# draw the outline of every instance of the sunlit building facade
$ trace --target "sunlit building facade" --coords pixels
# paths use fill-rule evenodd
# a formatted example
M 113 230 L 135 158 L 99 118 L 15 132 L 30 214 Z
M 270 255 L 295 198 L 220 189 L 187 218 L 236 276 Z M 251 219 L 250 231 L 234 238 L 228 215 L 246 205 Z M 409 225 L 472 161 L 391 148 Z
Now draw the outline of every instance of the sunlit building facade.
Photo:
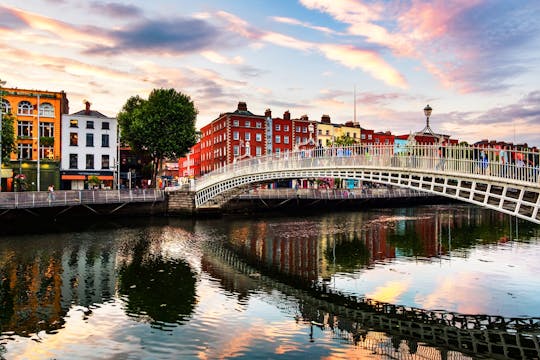
M 61 123 L 62 115 L 69 113 L 69 103 L 65 91 L 56 92 L 52 91 L 7 88 L 2 87 L 2 114 L 11 114 L 15 117 L 14 128 L 17 152 L 10 155 L 11 160 L 9 174 L 3 174 L 4 182 L 3 191 L 47 189 L 48 185 L 52 184 L 59 185 L 59 166 L 61 154 Z M 23 174 L 26 179 L 25 189 L 18 189 L 14 178 L 19 174 Z M 38 187 L 38 177 L 40 183 Z

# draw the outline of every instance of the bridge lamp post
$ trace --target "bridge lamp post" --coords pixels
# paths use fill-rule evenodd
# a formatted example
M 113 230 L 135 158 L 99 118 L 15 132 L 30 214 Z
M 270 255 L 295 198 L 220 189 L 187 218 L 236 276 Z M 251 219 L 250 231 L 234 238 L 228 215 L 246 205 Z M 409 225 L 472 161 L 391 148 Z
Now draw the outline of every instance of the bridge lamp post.
M 426 127 L 429 128 L 429 119 L 431 115 L 432 111 L 432 109 L 428 104 L 424 109 L 424 113 L 426 117 Z
M 314 130 L 314 126 L 311 122 L 308 126 L 308 130 L 310 135 L 310 139 L 309 140 L 310 144 L 313 144 L 314 142 L 313 138 Z
M 2 153 L 2 133 L 3 135 L 2 126 L 2 115 L 3 117 L 4 107 L 2 98 L 3 92 L 2 87 L 6 85 L 6 81 L 0 79 L 0 193 L 2 190 L 2 182 L 1 184 L 2 178 L 2 166 L 3 162 Z

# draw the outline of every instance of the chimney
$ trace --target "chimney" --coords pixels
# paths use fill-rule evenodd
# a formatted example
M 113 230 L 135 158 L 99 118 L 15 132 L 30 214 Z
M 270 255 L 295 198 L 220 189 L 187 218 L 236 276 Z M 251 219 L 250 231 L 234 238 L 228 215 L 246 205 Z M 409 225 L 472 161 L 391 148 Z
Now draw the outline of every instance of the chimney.
M 265 117 L 267 118 L 271 118 L 271 111 L 270 109 L 266 109 L 265 112 Z
M 323 114 L 321 118 L 321 123 L 328 124 L 330 124 L 331 123 L 330 118 L 330 116 L 326 114 Z
M 308 116 L 305 114 L 301 116 L 300 120 L 308 121 Z
M 85 101 L 85 115 L 90 115 L 90 109 L 91 103 L 89 101 Z
M 288 120 L 292 119 L 290 117 L 290 113 L 288 110 L 284 112 L 283 117 L 284 120 Z
M 239 102 L 238 105 L 238 111 L 247 111 L 247 104 L 244 102 Z

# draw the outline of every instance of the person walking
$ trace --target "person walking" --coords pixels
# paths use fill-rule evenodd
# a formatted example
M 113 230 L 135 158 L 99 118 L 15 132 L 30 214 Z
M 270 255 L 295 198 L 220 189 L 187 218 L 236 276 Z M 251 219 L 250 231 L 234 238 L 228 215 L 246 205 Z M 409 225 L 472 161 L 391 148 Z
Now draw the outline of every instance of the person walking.
M 49 184 L 48 191 L 48 197 L 49 205 L 54 199 L 54 186 L 52 183 L 50 186 Z

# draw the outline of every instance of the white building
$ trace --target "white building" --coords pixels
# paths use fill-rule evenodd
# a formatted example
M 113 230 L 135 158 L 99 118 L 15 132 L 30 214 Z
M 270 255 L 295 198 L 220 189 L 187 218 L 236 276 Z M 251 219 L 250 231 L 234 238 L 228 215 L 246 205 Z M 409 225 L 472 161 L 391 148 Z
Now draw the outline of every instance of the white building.
M 114 179 L 118 156 L 117 139 L 117 119 L 108 117 L 97 111 L 90 109 L 90 104 L 87 100 L 86 109 L 69 115 L 63 115 L 61 127 L 62 135 L 62 156 L 60 169 L 61 175 L 61 188 L 65 190 L 87 189 L 91 187 L 88 183 L 89 178 L 97 177 L 101 183 L 100 188 L 113 188 L 115 184 Z

